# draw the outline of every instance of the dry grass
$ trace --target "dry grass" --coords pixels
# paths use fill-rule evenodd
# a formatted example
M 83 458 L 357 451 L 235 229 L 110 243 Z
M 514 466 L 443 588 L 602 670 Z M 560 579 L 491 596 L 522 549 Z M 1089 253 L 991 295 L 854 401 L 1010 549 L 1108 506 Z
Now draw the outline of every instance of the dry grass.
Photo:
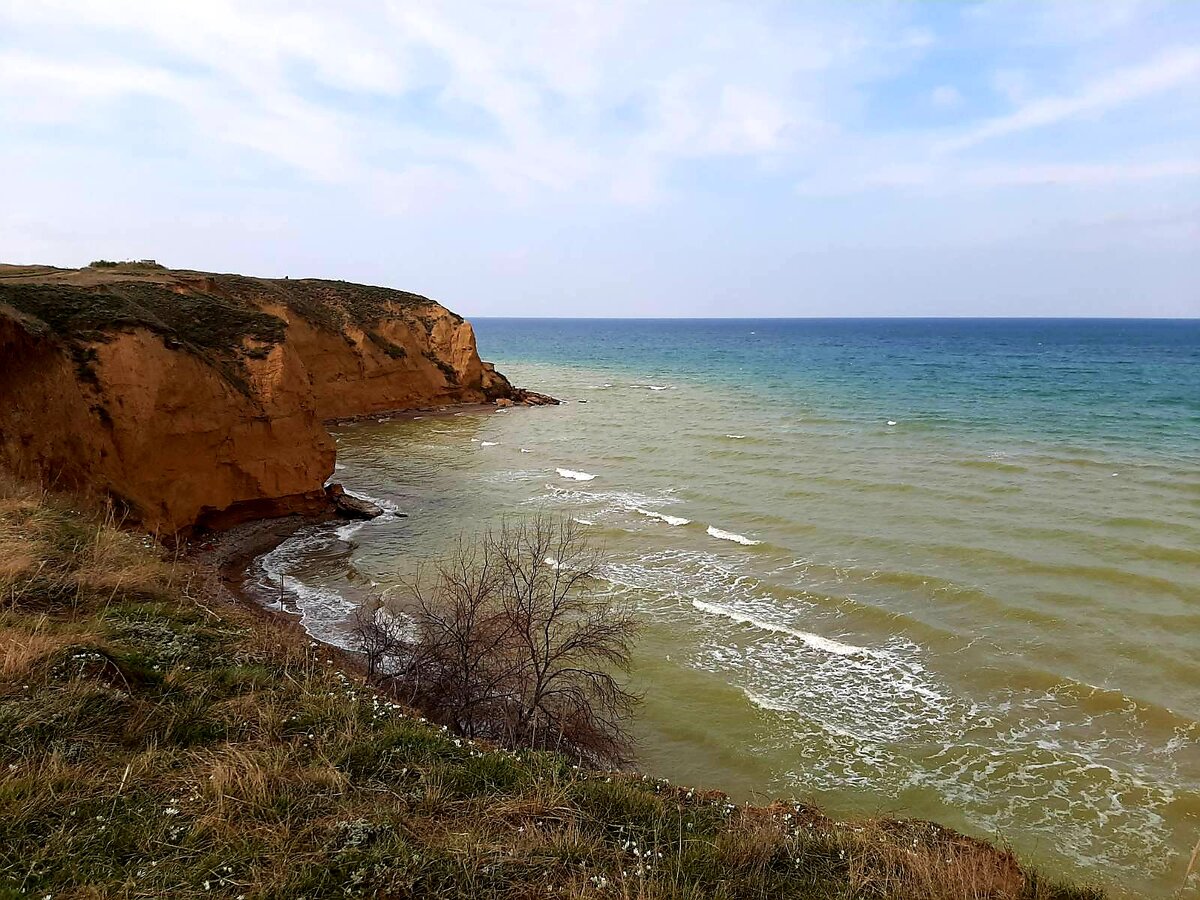
M 149 592 L 170 586 L 175 566 L 148 553 L 153 544 L 146 536 L 120 530 L 111 515 L 96 526 L 95 534 L 84 548 L 74 578 L 75 583 L 83 589 L 134 592 Z
M 581 771 L 556 754 L 500 751 L 453 736 L 376 693 L 344 660 L 293 631 L 212 596 L 190 599 L 187 571 L 102 516 L 87 516 L 53 498 L 11 485 L 0 487 L 0 556 L 8 559 L 0 618 L 0 897 L 113 898 L 535 897 L 640 898 L 978 900 L 1086 900 L 1100 892 L 1033 879 L 1008 852 L 925 823 L 884 820 L 836 823 L 810 807 L 784 803 L 766 808 L 738 807 L 719 794 L 689 791 L 641 776 Z
M 47 616 L 41 616 L 19 624 L 7 625 L 4 614 L 0 614 L 0 677 L 11 678 L 22 678 L 34 672 L 39 666 L 70 646 L 93 644 L 101 639 L 96 632 L 86 629 L 68 628 L 53 628 Z

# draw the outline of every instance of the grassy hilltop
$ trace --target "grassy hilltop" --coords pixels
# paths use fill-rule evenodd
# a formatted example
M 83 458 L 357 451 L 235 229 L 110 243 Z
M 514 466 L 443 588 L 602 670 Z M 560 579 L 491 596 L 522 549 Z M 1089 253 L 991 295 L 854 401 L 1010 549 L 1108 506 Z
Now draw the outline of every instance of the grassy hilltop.
M 351 659 L 309 642 L 293 625 L 239 605 L 192 563 L 171 561 L 151 540 L 37 491 L 4 482 L 0 489 L 0 898 L 276 897 L 917 898 L 1067 899 L 1101 897 L 1098 891 L 1051 884 L 1021 869 L 1010 853 L 928 823 L 882 820 L 836 823 L 811 807 L 791 803 L 756 809 L 638 775 L 584 772 L 552 753 L 511 753 L 473 744 L 426 722 L 366 685 Z
M 243 359 L 260 359 L 285 339 L 286 321 L 265 309 L 285 309 L 322 328 L 342 334 L 348 325 L 361 328 L 368 339 L 391 357 L 404 358 L 405 350 L 379 333 L 379 322 L 398 316 L 411 317 L 428 328 L 433 327 L 426 312 L 437 304 L 426 297 L 401 290 L 320 279 L 276 279 L 169 269 L 151 261 L 115 262 L 100 260 L 81 270 L 0 264 L 0 316 L 8 309 L 16 313 L 25 329 L 54 336 L 75 349 L 122 331 L 142 328 L 162 336 L 165 341 L 220 368 L 231 380 L 240 385 Z M 86 365 L 87 356 L 79 355 L 80 365 Z

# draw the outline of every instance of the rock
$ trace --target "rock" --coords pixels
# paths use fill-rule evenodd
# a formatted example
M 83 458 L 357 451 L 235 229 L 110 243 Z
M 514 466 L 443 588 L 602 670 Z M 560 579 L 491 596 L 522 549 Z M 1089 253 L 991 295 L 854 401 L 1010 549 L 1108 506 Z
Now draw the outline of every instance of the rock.
M 515 405 L 513 400 L 507 397 L 496 398 L 494 402 L 497 407 L 502 408 L 509 408 Z
M 367 500 L 348 494 L 342 485 L 335 483 L 326 487 L 325 492 L 333 506 L 334 512 L 339 518 L 354 519 L 373 519 L 381 516 L 384 512 L 383 508 Z
M 548 395 L 523 389 L 513 388 L 517 402 L 527 406 L 560 405 L 561 401 Z

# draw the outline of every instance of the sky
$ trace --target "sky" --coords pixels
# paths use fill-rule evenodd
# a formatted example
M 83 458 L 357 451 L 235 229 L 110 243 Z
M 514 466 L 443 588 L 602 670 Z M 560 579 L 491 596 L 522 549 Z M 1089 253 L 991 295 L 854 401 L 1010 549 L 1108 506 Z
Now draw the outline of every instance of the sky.
M 979 2 L 619 0 L 338 0 L 0 0 L 0 261 L 78 266 L 95 259 L 152 258 L 173 267 L 274 276 L 339 278 L 413 290 L 475 316 L 1200 316 L 1200 2 L 1189 0 L 986 0 Z

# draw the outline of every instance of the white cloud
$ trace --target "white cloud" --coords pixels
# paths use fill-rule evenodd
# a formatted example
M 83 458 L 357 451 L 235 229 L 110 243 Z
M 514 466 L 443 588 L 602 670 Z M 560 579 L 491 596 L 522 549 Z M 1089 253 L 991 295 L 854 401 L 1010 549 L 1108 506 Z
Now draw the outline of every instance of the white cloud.
M 1013 112 L 987 121 L 958 136 L 941 143 L 939 149 L 943 151 L 960 151 L 990 140 L 1038 128 L 1055 125 L 1074 118 L 1089 115 L 1096 116 L 1138 100 L 1195 82 L 1200 78 L 1200 48 L 1190 47 L 1166 51 L 1145 64 L 1122 69 L 1095 81 L 1074 94 L 1041 98 L 1026 103 Z
M 1161 0 L 1033 0 L 990 0 L 970 7 L 966 15 L 980 30 L 1004 36 L 1005 40 L 1016 45 L 1055 46 L 1088 44 L 1107 39 L 1129 29 L 1172 0 Z
M 636 257 L 650 278 L 664 252 L 705 284 L 717 269 L 738 270 L 733 245 L 743 242 L 742 270 L 782 247 L 820 247 L 833 233 L 852 241 L 991 239 L 1067 202 L 1097 216 L 1122 214 L 1131 195 L 1195 186 L 1199 121 L 1189 106 L 1200 78 L 1200 46 L 1170 46 L 1189 30 L 1173 27 L 1155 0 L 1077 0 L 936 6 L 892 0 L 839 4 L 665 0 L 462 0 L 440 4 L 409 0 L 216 0 L 174 4 L 159 0 L 0 0 L 0 159 L 20 174 L 0 205 L 0 234 L 9 252 L 50 259 L 52 246 L 86 248 L 110 240 L 136 245 L 128 255 L 170 256 L 141 244 L 220 247 L 224 266 L 254 268 L 258 242 L 307 242 L 302 249 L 272 251 L 336 266 L 349 250 L 355 269 L 378 256 L 378 278 L 419 268 L 452 279 L 470 270 L 469 256 L 526 260 L 535 271 L 556 244 L 571 263 L 603 258 L 584 279 L 593 285 L 624 283 Z M 494 278 L 470 286 L 478 295 L 500 290 Z M 1179 4 L 1174 19 L 1200 19 Z M 97 247 L 82 258 L 120 253 Z M 991 210 L 1009 204 L 1003 223 Z
M 934 188 L 937 192 L 1014 187 L 1047 186 L 1080 187 L 1165 180 L 1200 178 L 1200 155 L 1194 158 L 1160 160 L 1152 162 L 1119 162 L 1055 164 L 990 162 L 967 164 L 922 164 L 885 167 L 864 176 L 858 182 L 860 188 L 878 187 L 895 188 Z
M 893 38 L 890 3 L 865 10 L 812 8 L 790 18 L 768 8 L 727 8 L 717 4 L 644 4 L 630 0 L 560 4 L 522 2 L 433 5 L 410 2 L 330 4 L 210 0 L 203 4 L 166 4 L 152 0 L 47 0 L 39 5 L 0 0 L 0 21 L 43 33 L 75 31 L 86 50 L 66 60 L 48 43 L 7 59 L 18 75 L 0 84 L 0 102 L 37 108 L 66 121 L 77 121 L 82 105 L 148 96 L 182 110 L 205 140 L 247 147 L 319 179 L 366 183 L 410 169 L 470 172 L 495 190 L 519 198 L 532 192 L 589 189 L 642 203 L 659 193 L 659 175 L 676 160 L 712 157 L 770 158 L 811 147 L 817 137 L 835 132 L 836 103 L 855 91 L 864 74 L 926 49 L 930 36 L 917 28 Z M 417 112 L 403 108 L 416 95 L 426 105 Z M 323 97 L 314 84 L 336 92 Z

